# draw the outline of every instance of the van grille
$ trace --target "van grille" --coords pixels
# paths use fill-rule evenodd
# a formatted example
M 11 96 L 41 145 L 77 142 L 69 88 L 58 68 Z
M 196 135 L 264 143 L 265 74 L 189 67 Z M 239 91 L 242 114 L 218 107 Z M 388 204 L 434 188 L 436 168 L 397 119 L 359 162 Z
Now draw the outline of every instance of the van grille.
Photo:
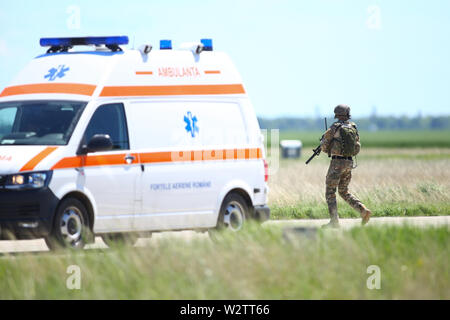
M 40 207 L 39 203 L 21 204 L 2 204 L 4 203 L 0 204 L 0 217 L 3 218 L 10 218 L 23 217 L 38 216 L 40 211 Z

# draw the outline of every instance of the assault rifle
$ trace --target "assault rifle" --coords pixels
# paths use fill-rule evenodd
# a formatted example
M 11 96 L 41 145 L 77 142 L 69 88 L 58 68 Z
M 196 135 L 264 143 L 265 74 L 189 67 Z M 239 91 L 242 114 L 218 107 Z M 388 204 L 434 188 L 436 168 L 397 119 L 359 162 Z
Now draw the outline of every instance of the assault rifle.
M 314 149 L 313 150 L 313 154 L 306 162 L 307 165 L 314 157 L 319 155 L 321 151 L 321 144 L 320 144 Z M 328 128 L 327 124 L 327 120 L 325 116 L 325 132 L 326 132 Z M 324 136 L 323 134 L 320 140 L 321 142 Z

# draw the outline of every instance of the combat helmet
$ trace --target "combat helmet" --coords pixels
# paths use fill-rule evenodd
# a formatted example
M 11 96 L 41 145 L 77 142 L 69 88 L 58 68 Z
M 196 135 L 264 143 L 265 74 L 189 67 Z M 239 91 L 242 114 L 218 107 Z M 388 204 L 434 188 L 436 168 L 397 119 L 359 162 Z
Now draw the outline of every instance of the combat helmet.
M 335 116 L 336 119 L 337 117 L 338 116 L 348 116 L 349 120 L 351 118 L 350 111 L 350 107 L 347 105 L 339 104 L 341 105 L 336 106 L 334 110 Z

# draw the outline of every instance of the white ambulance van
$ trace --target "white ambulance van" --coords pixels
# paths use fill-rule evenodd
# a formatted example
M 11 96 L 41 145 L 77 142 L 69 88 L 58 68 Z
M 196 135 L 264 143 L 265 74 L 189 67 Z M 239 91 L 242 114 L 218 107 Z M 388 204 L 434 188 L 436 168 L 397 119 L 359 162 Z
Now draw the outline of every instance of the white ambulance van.
M 238 72 L 226 54 L 213 51 L 211 39 L 182 45 L 181 50 L 172 50 L 171 40 L 161 40 L 159 50 L 153 50 L 149 44 L 134 50 L 124 50 L 119 46 L 128 44 L 128 37 L 44 38 L 39 43 L 49 51 L 32 60 L 0 95 L 0 239 L 16 239 L 45 238 L 50 248 L 61 246 L 80 248 L 94 239 L 93 235 L 100 235 L 107 239 L 121 239 L 133 234 L 171 230 L 206 230 L 225 228 L 238 231 L 248 219 L 268 220 L 270 213 L 267 203 L 267 185 L 268 171 L 259 124 Z

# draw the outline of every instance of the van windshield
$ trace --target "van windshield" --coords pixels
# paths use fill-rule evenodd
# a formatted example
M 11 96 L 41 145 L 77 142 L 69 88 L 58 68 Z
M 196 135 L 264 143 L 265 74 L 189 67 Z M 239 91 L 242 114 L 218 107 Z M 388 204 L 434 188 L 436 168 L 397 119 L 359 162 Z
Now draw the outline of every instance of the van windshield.
M 66 145 L 68 142 L 86 104 L 85 102 L 63 101 L 24 101 L 20 102 L 12 102 L 0 103 L 0 146 L 7 145 Z

